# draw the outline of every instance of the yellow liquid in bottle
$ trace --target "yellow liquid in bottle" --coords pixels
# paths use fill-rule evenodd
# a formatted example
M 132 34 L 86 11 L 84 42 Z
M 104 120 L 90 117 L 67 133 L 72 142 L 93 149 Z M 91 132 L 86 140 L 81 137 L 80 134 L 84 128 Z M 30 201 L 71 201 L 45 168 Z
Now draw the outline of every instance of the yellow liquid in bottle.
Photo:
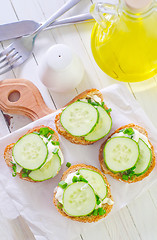
M 157 21 L 157 14 L 154 10 L 154 12 L 148 15 L 143 18 L 139 18 L 135 19 L 130 17 L 124 13 L 119 17 L 116 23 L 113 23 L 112 27 L 105 30 L 103 30 L 101 26 L 96 23 L 93 29 L 91 39 L 91 46 L 93 54 L 95 60 L 99 66 L 105 73 L 114 78 L 120 81 L 131 82 L 138 82 L 153 77 L 157 72 L 157 29 L 156 25 Z

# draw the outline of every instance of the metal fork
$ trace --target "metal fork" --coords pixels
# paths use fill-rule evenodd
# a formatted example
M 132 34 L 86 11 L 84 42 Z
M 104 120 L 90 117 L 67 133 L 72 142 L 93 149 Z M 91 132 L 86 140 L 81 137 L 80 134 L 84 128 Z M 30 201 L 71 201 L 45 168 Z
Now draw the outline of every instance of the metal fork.
M 38 28 L 35 32 L 28 36 L 21 37 L 16 40 L 0 53 L 0 75 L 5 73 L 18 66 L 25 62 L 30 56 L 32 52 L 36 38 L 40 32 L 48 26 L 59 17 L 64 14 L 64 13 L 70 9 L 79 2 L 81 1 L 79 0 L 70 0 L 66 3 L 56 12 L 44 23 Z

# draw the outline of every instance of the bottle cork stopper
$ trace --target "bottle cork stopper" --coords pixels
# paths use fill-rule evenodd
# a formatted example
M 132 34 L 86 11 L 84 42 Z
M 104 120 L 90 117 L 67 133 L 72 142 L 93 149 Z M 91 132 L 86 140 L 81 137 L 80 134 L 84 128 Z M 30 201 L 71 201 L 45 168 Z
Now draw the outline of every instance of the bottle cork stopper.
M 126 7 L 131 11 L 137 13 L 137 12 L 141 12 L 143 11 L 151 5 L 152 1 L 153 0 L 124 0 Z

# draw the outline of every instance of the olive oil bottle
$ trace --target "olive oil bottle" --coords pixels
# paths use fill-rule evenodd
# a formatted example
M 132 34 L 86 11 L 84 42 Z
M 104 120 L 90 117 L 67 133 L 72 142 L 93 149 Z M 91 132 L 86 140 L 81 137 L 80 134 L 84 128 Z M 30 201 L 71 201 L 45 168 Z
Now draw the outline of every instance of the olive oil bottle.
M 157 72 L 157 16 L 156 1 L 146 0 L 122 0 L 116 5 L 98 3 L 97 5 L 92 6 L 91 13 L 96 20 L 97 21 L 94 26 L 91 37 L 91 46 L 93 55 L 99 67 L 107 74 L 117 80 L 127 82 L 139 82 L 153 77 Z

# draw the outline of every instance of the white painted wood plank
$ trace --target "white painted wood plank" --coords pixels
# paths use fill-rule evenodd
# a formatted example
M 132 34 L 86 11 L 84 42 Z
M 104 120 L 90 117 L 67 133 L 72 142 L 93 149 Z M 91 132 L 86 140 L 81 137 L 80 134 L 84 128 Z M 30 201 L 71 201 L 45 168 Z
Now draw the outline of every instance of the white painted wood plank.
M 0 138 L 8 134 L 9 134 L 9 130 L 7 126 L 6 122 L 3 115 L 1 111 L 0 112 Z
M 111 216 L 108 216 L 108 217 L 104 223 L 106 226 L 108 230 L 110 236 L 112 240 L 123 240 L 121 239 L 129 240 L 128 234 L 127 231 L 124 226 L 122 222 L 120 217 L 119 212 L 118 212 Z
M 156 105 L 157 99 L 157 84 L 154 77 L 151 79 L 147 80 L 143 82 L 135 83 L 130 84 L 133 92 L 137 100 L 145 111 L 150 119 L 154 125 L 155 126 L 157 127 L 157 121 L 156 123 L 157 115 Z
M 149 192 L 153 202 L 156 208 L 157 208 L 157 182 L 155 183 L 150 187 Z
M 139 233 L 131 216 L 127 206 L 123 208 L 119 211 L 119 215 L 124 226 L 127 232 L 127 234 L 129 238 L 129 239 L 134 240 L 141 240 Z
M 147 191 L 128 205 L 128 209 L 129 209 L 134 222 L 139 232 L 139 234 L 142 240 L 149 240 L 147 239 L 156 240 L 157 238 L 157 230 L 156 226 L 157 218 L 157 208 L 155 207 L 153 202 L 148 191 Z
M 90 229 L 87 229 L 89 230 L 82 233 L 81 234 L 84 240 L 93 240 L 91 239 L 95 240 L 94 239 L 102 240 L 106 239 L 104 240 L 112 240 L 112 238 L 111 238 L 106 225 L 104 223 L 104 221 L 100 223 L 96 223 L 92 225 Z

